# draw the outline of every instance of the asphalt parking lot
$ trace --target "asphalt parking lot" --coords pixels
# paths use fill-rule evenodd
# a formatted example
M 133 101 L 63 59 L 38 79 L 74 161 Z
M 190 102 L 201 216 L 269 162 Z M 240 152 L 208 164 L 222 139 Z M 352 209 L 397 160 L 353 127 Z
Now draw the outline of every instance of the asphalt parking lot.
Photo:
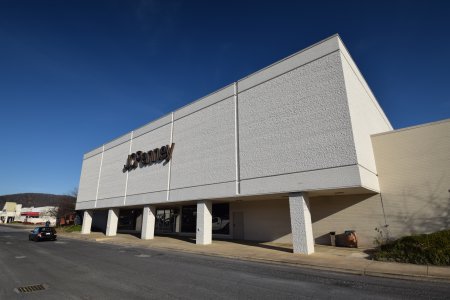
M 446 283 L 379 278 L 306 269 L 299 267 L 241 261 L 225 258 L 205 256 L 194 254 L 99 243 L 61 238 L 54 242 L 28 242 L 28 231 L 1 226 L 0 231 L 0 299 L 132 299 L 149 299 L 162 298 L 189 299 L 295 299 L 310 298 L 323 299 L 327 298 L 347 299 L 351 298 L 360 299 L 445 299 L 450 293 L 450 285 Z M 25 286 L 41 285 L 43 289 L 21 293 L 17 289 Z

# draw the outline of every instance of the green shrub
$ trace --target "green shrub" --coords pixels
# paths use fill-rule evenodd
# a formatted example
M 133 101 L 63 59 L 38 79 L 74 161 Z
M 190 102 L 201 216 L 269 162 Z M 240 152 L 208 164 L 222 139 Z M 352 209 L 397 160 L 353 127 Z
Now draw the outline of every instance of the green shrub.
M 404 237 L 385 245 L 381 245 L 378 250 L 374 255 L 374 260 L 387 261 L 391 261 L 418 264 L 445 265 L 450 265 L 450 229 L 429 234 L 424 234 Z
M 61 228 L 63 231 L 68 232 L 72 232 L 81 231 L 81 227 L 83 226 L 80 225 L 69 225 L 71 226 L 66 226 Z

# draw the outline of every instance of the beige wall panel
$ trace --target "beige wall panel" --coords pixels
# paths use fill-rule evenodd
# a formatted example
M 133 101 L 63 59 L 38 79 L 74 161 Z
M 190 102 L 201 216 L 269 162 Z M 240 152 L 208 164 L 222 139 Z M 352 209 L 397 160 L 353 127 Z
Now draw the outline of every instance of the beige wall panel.
M 233 212 L 243 212 L 244 224 L 244 239 L 258 241 L 267 241 L 281 243 L 292 243 L 291 226 L 290 222 L 289 205 L 288 198 L 284 199 L 253 201 L 242 201 L 230 203 L 230 215 L 232 220 L 233 216 Z M 233 224 L 233 219 L 230 223 Z
M 450 119 L 443 121 L 404 129 L 384 134 L 376 135 L 372 137 L 382 196 L 390 232 L 395 237 L 417 233 L 427 233 L 450 228 Z
M 330 245 L 329 232 L 334 231 L 338 234 L 342 234 L 346 230 L 355 230 L 358 238 L 358 246 L 365 247 L 372 247 L 377 234 L 374 228 L 384 226 L 383 208 L 382 210 L 381 200 L 379 195 L 348 195 L 344 196 L 338 196 L 316 197 L 310 198 L 310 203 L 314 237 L 317 244 L 321 244 Z

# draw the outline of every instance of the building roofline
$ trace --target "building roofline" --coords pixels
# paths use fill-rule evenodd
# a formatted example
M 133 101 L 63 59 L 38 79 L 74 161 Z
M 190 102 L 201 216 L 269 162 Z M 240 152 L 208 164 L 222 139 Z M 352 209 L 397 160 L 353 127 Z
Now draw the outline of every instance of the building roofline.
M 234 84 L 239 83 L 278 65 L 313 48 L 317 47 L 326 42 L 332 39 L 337 38 L 338 42 L 337 44 L 337 48 L 346 52 L 350 57 L 353 61 L 348 51 L 339 34 L 336 33 L 332 35 L 296 52 L 273 63 L 263 68 L 249 74 L 242 78 L 238 80 L 228 84 L 202 97 L 190 102 L 151 121 L 145 124 L 134 129 L 130 130 L 125 133 L 118 136 L 118 137 L 105 142 L 99 146 L 92 148 L 88 151 L 84 152 L 83 160 L 101 153 L 101 148 L 117 140 L 125 137 L 132 132 L 140 129 L 151 124 L 178 112 L 185 108 L 201 101 L 223 90 L 228 88 Z M 384 116 L 388 123 L 390 122 L 385 115 Z M 128 141 L 130 137 L 123 141 L 124 142 Z M 91 155 L 87 155 L 93 152 L 97 152 Z M 339 46 L 342 45 L 343 49 Z M 357 71 L 361 74 L 359 70 Z
M 375 134 L 371 135 L 371 137 L 376 137 L 378 136 L 391 134 L 404 131 L 415 129 L 423 127 L 438 125 L 438 124 L 450 122 L 450 118 L 446 119 L 431 122 L 422 124 L 416 125 L 411 126 L 393 130 Z

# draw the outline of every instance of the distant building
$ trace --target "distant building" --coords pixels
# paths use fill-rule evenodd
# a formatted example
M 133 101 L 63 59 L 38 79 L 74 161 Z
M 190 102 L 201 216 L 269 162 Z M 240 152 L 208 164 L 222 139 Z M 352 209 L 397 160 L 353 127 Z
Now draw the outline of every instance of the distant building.
M 42 207 L 28 207 L 22 208 L 19 221 L 21 222 L 28 223 L 38 224 L 43 223 L 49 221 L 52 226 L 56 225 L 56 215 L 59 207 L 51 206 L 44 206 Z
M 49 221 L 51 225 L 55 226 L 56 222 L 56 214 L 59 208 L 54 206 L 32 207 L 22 207 L 22 204 L 17 204 L 14 202 L 6 202 L 4 207 L 0 215 L 0 221 L 3 223 L 20 222 L 37 224 L 41 224 Z
M 14 202 L 6 202 L 0 214 L 0 219 L 1 223 L 10 223 L 17 220 L 20 216 L 20 213 L 22 205 L 21 204 L 17 204 Z

